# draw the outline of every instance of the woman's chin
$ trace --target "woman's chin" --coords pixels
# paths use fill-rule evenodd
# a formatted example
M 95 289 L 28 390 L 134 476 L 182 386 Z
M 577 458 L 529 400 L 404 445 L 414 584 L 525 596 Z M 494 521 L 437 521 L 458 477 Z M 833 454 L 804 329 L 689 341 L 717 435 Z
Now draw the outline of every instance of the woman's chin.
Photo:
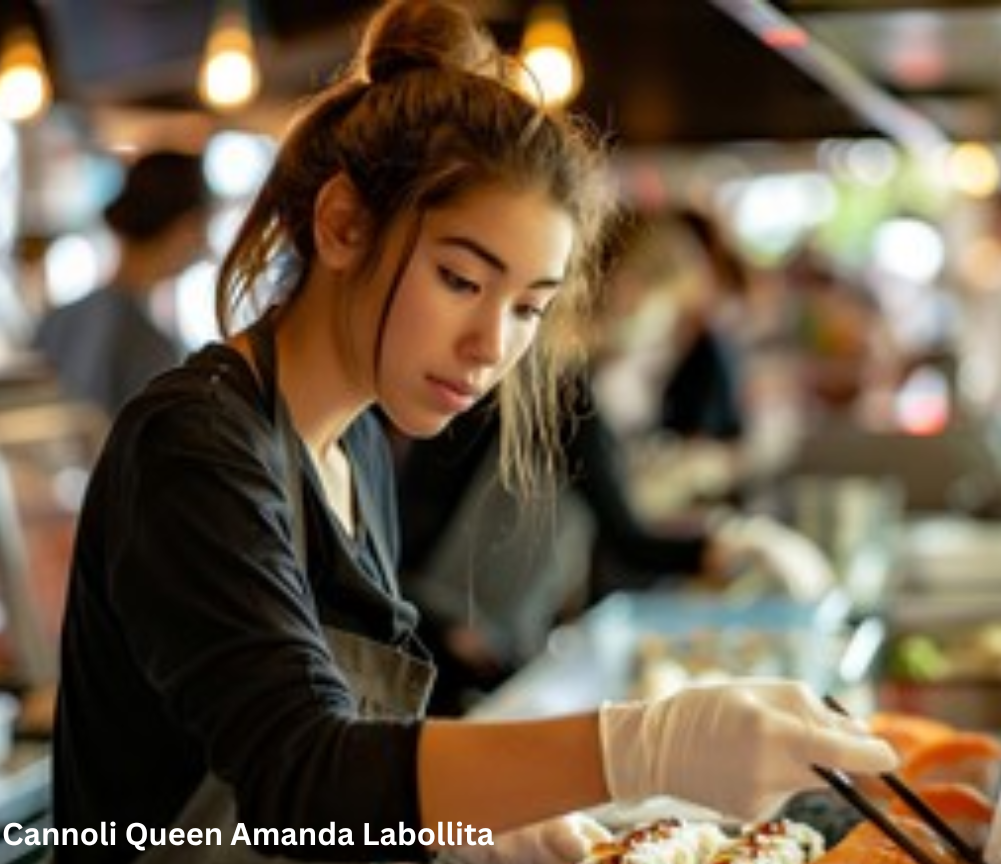
M 439 434 L 455 419 L 455 415 L 444 415 L 438 414 L 433 416 L 411 417 L 391 417 L 395 426 L 407 436 L 416 439 L 431 438 Z

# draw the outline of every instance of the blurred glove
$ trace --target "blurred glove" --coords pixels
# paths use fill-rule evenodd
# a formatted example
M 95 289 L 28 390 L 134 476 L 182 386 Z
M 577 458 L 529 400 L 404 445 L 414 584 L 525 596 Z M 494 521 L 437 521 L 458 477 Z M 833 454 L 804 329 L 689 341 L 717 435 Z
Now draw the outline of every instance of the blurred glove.
M 575 864 L 587 857 L 594 843 L 611 839 L 611 833 L 594 819 L 582 813 L 576 812 L 495 835 L 493 846 L 462 846 L 438 856 L 438 861 L 466 864 Z
M 810 768 L 814 764 L 865 774 L 893 770 L 898 760 L 888 743 L 868 734 L 861 723 L 830 710 L 802 683 L 775 679 L 739 679 L 729 683 L 687 687 L 669 698 L 651 702 L 607 703 L 600 708 L 600 735 L 607 784 L 613 800 L 628 801 L 662 794 L 684 799 L 745 821 L 769 817 L 792 793 L 823 784 Z
M 738 572 L 746 568 L 760 578 L 776 580 L 793 599 L 804 602 L 818 600 L 837 585 L 836 575 L 826 555 L 814 542 L 801 533 L 764 515 L 745 518 L 732 518 L 723 523 L 713 535 L 713 542 L 725 568 Z

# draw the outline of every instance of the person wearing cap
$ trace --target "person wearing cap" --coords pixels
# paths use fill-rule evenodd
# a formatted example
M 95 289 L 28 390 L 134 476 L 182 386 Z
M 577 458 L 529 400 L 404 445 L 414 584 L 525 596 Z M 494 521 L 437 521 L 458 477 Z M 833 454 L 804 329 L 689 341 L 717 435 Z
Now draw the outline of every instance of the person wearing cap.
M 118 263 L 107 285 L 78 300 L 50 311 L 39 323 L 32 346 L 47 360 L 67 396 L 97 405 L 111 416 L 153 376 L 181 361 L 183 349 L 176 338 L 162 329 L 150 316 L 148 302 L 153 290 L 191 265 L 204 250 L 205 220 L 210 200 L 199 155 L 164 150 L 146 153 L 129 166 L 121 190 L 103 210 L 103 218 L 119 243 Z

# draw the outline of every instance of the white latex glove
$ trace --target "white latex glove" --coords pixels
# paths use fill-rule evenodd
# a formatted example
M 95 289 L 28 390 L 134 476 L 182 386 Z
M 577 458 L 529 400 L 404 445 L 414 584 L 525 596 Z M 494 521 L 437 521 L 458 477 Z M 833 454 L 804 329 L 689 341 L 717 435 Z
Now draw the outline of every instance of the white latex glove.
M 726 566 L 730 564 L 737 570 L 741 565 L 748 566 L 760 576 L 777 580 L 794 600 L 808 602 L 819 599 L 836 586 L 837 581 L 832 565 L 822 550 L 805 535 L 766 516 L 728 519 L 713 535 L 713 541 Z
M 862 724 L 828 709 L 805 685 L 793 681 L 754 678 L 685 688 L 669 698 L 650 702 L 605 703 L 600 710 L 600 734 L 607 785 L 613 800 L 626 801 L 664 794 L 711 808 L 724 815 L 748 821 L 771 817 L 785 799 L 797 791 L 823 784 L 810 768 L 814 764 L 860 773 L 874 773 L 893 770 L 898 760 L 888 743 L 868 734 Z
M 611 836 L 610 832 L 594 819 L 582 813 L 576 812 L 495 835 L 493 846 L 461 846 L 440 856 L 437 860 L 459 864 L 575 864 L 587 857 L 594 843 L 609 840 Z

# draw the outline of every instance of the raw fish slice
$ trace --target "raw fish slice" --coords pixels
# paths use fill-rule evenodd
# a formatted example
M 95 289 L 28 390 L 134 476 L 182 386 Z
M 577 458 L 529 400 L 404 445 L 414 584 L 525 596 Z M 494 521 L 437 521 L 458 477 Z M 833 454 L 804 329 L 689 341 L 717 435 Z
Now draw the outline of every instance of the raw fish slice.
M 957 728 L 943 721 L 917 714 L 893 711 L 878 711 L 869 716 L 867 722 L 870 730 L 873 734 L 886 740 L 900 756 L 901 762 L 905 763 L 914 753 L 931 744 L 952 738 L 959 732 Z M 856 786 L 868 797 L 878 804 L 888 804 L 892 793 L 877 777 L 860 775 L 854 779 Z
M 814 862 L 814 864 L 914 864 L 914 859 L 898 847 L 874 825 L 864 821 L 855 828 L 836 846 Z M 942 844 L 923 823 L 901 816 L 894 821 L 924 849 L 936 864 L 962 864 Z
M 904 760 L 917 748 L 928 743 L 950 737 L 958 731 L 955 727 L 943 721 L 921 715 L 890 711 L 877 711 L 869 717 L 868 724 L 872 733 L 887 740 Z
M 954 831 L 974 848 L 984 848 L 994 812 L 994 801 L 978 789 L 965 783 L 949 782 L 940 782 L 918 785 L 913 790 L 952 827 Z M 911 811 L 903 801 L 895 797 L 889 807 L 889 812 L 898 816 L 912 816 Z
M 949 737 L 930 741 L 917 748 L 905 759 L 898 772 L 911 786 L 940 781 L 966 783 L 991 796 L 995 793 L 1001 761 L 1001 741 L 986 733 L 974 732 L 957 732 Z

